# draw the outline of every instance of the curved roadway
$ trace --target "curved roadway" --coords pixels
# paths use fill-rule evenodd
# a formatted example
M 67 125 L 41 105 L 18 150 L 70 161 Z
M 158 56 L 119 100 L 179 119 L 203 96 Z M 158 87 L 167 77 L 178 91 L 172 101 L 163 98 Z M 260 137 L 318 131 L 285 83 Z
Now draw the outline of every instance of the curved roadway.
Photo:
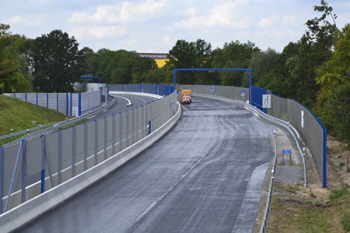
M 25 227 L 17 232 L 150 232 L 187 232 L 209 233 L 218 232 L 253 232 L 261 196 L 261 187 L 267 169 L 273 158 L 269 135 L 275 128 L 258 120 L 256 116 L 241 107 L 222 101 L 195 96 L 192 104 L 183 106 L 183 115 L 174 128 L 159 141 L 110 175 Z
M 157 99 L 156 97 L 145 94 L 146 95 L 136 94 L 119 93 L 117 94 L 110 94 L 113 95 L 115 99 L 116 97 L 116 104 L 114 104 L 111 108 L 107 109 L 103 112 L 96 115 L 90 117 L 90 121 L 102 119 L 105 117 L 109 117 L 113 114 L 117 114 L 124 111 L 129 110 L 136 107 L 140 107 L 145 104 L 153 101 Z M 129 103 L 130 101 L 133 105 L 129 107 L 127 107 L 127 103 Z

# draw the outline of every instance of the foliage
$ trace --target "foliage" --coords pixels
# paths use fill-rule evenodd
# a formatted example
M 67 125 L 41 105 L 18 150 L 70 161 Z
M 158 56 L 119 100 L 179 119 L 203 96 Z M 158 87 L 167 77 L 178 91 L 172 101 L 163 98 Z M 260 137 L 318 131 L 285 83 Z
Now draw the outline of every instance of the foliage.
M 25 39 L 17 35 L 12 35 L 8 32 L 10 25 L 0 24 L 0 93 L 7 92 L 25 92 L 30 90 L 30 76 L 26 68 L 28 65 L 26 58 L 23 54 L 20 54 L 20 49 L 24 47 Z
M 233 41 L 229 43 L 225 43 L 222 49 L 218 48 L 213 52 L 213 68 L 249 68 L 250 62 L 250 58 L 251 60 L 253 54 L 260 51 L 255 45 L 255 44 L 249 41 L 246 43 L 241 43 L 238 41 Z M 248 74 L 244 74 L 244 72 L 234 72 L 226 71 L 224 72 L 220 72 L 221 85 L 246 86 L 248 85 Z
M 344 140 L 350 140 L 350 134 L 347 129 L 350 127 L 350 77 L 349 69 L 350 65 L 350 56 L 348 52 L 350 49 L 350 25 L 346 25 L 340 35 L 340 40 L 336 43 L 334 52 L 332 58 L 317 70 L 318 74 L 316 80 L 322 87 L 321 91 L 317 99 L 317 103 L 315 107 L 315 111 L 321 118 L 323 122 L 332 134 Z
M 34 88 L 39 91 L 48 92 L 72 92 L 74 83 L 77 82 L 82 74 L 81 67 L 81 55 L 78 49 L 78 44 L 74 37 L 70 38 L 68 34 L 63 32 L 60 30 L 54 30 L 48 34 L 42 36 L 35 39 L 32 52 L 32 56 L 34 67 Z
M 171 66 L 174 68 L 206 68 L 210 67 L 212 56 L 211 44 L 206 42 L 199 38 L 196 42 L 188 42 L 184 40 L 178 40 L 173 48 L 169 52 L 169 62 L 168 67 Z M 210 79 L 211 74 L 207 73 L 188 71 L 184 72 L 178 72 L 177 79 L 178 83 L 185 84 L 203 83 L 211 82 Z

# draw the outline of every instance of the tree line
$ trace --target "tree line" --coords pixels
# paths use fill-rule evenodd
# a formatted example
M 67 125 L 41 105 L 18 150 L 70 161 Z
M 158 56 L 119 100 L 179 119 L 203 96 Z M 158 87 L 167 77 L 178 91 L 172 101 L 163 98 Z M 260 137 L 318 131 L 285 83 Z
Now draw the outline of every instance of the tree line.
M 10 25 L 0 24 L 0 93 L 9 92 L 73 92 L 73 83 L 81 81 L 80 76 L 86 74 L 90 74 L 101 77 L 102 82 L 112 84 L 143 83 L 173 83 L 173 68 L 248 68 L 253 70 L 253 85 L 273 90 L 273 93 L 282 97 L 295 99 L 309 108 L 317 115 L 326 126 L 330 133 L 341 139 L 350 140 L 350 135 L 347 131 L 350 125 L 350 74 L 349 70 L 350 64 L 350 26 L 346 25 L 343 29 L 338 29 L 336 25 L 336 15 L 326 1 L 321 0 L 320 5 L 314 7 L 314 11 L 319 12 L 319 16 L 309 20 L 305 23 L 306 31 L 298 41 L 288 43 L 280 53 L 271 48 L 264 51 L 259 48 L 252 42 L 243 43 L 236 40 L 224 44 L 222 48 L 213 49 L 210 43 L 202 39 L 195 41 L 178 40 L 168 54 L 168 62 L 160 69 L 152 58 L 142 57 L 133 52 L 122 50 L 115 51 L 103 48 L 95 52 L 87 47 L 78 50 L 79 45 L 75 38 L 60 30 L 54 30 L 48 34 L 32 39 L 10 33 Z M 198 84 L 239 86 L 248 87 L 248 72 L 232 72 L 228 71 L 208 72 L 186 72 L 177 73 L 177 81 L 181 84 Z

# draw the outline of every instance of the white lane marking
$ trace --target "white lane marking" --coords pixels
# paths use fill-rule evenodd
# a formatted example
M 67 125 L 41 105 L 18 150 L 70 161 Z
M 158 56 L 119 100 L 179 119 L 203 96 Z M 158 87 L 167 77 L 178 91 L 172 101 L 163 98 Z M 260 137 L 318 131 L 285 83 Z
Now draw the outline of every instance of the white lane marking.
M 128 101 L 128 104 L 131 104 L 131 102 L 128 98 L 121 96 L 117 95 L 119 96 L 116 96 L 124 99 Z

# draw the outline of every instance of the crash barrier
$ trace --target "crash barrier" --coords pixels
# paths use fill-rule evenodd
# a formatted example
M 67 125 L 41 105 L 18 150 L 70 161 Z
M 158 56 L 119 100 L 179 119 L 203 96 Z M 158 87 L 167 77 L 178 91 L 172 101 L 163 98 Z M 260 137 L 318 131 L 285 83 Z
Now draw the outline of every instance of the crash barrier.
M 3 198 L 1 203 L 0 228 L 7 229 L 19 226 L 30 220 L 40 213 L 53 207 L 97 180 L 124 163 L 158 139 L 180 118 L 180 109 L 176 100 L 177 94 L 174 92 L 167 96 L 127 111 L 114 114 L 101 120 L 82 124 L 28 141 L 22 141 L 19 146 L 5 147 L 0 147 L 0 157 L 1 161 L 0 174 L 3 178 L 0 185 L 0 193 Z
M 100 85 L 99 90 L 89 92 L 79 93 L 4 93 L 4 95 L 16 98 L 44 107 L 56 110 L 68 116 L 80 116 L 85 113 L 101 106 L 108 100 L 108 94 L 109 92 L 108 85 L 105 84 L 101 86 Z
M 292 125 L 300 135 L 302 142 L 309 148 L 320 179 L 322 183 L 323 188 L 327 188 L 327 130 L 319 119 L 306 107 L 294 100 L 280 97 L 271 94 L 271 99 L 270 108 L 265 109 L 267 114 L 274 117 L 285 121 Z M 244 89 L 244 88 L 224 86 L 214 86 L 215 92 L 212 93 L 213 85 L 187 85 L 177 84 L 178 91 L 181 91 L 181 87 L 184 89 L 191 89 L 194 93 L 198 93 L 221 96 L 232 99 L 240 100 L 239 94 L 245 89 L 245 97 L 247 97 L 248 88 Z M 253 98 L 258 98 L 258 96 L 252 93 Z M 251 102 L 260 102 L 255 100 Z M 252 87 L 252 91 L 256 90 Z M 260 96 L 261 100 L 264 96 Z M 246 100 L 246 98 L 241 100 Z
M 271 209 L 272 195 L 274 187 L 274 178 L 276 169 L 277 161 L 277 145 L 275 135 L 275 131 L 274 131 L 271 136 L 272 136 L 274 144 L 274 150 L 275 152 L 274 159 L 271 171 L 271 176 L 269 186 L 268 194 L 266 202 L 264 214 L 261 225 L 259 233 L 263 233 L 267 231 L 268 225 L 269 214 Z

